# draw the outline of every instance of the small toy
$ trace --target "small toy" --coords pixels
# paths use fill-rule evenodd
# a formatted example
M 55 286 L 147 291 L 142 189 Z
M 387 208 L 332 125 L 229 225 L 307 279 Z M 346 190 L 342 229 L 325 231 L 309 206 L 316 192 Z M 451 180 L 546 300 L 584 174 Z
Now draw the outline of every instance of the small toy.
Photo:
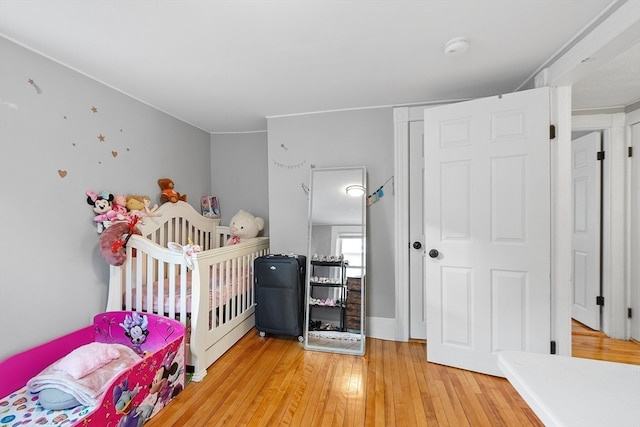
M 154 204 L 153 208 L 149 208 L 151 201 L 149 196 L 143 196 L 144 210 L 145 213 L 147 217 L 159 217 L 162 215 L 157 213 L 158 205 Z
M 231 237 L 226 241 L 225 246 L 236 245 L 234 244 L 242 243 L 258 236 L 259 232 L 264 229 L 265 221 L 260 217 L 256 217 L 252 214 L 241 209 L 232 218 L 230 224 Z
M 158 184 L 162 191 L 160 199 L 162 203 L 170 202 L 175 203 L 179 201 L 187 202 L 187 198 L 186 194 L 180 194 L 174 190 L 174 182 L 169 178 L 162 178 L 158 180 Z
M 195 253 L 201 252 L 202 250 L 201 246 L 195 245 L 191 238 L 188 238 L 189 243 L 187 245 L 183 246 L 175 242 L 168 242 L 167 246 L 171 251 L 185 254 L 184 255 L 185 261 L 189 269 L 193 269 L 194 265 L 192 255 Z
M 107 222 L 117 220 L 117 214 L 113 209 L 113 205 L 114 195 L 108 192 L 104 192 L 99 195 L 91 191 L 87 191 L 87 203 L 92 206 L 95 214 L 94 220 L 97 224 L 97 231 L 99 235 L 105 228 L 104 222 Z
M 131 195 L 127 197 L 126 206 L 129 212 L 129 216 L 136 216 L 140 219 L 147 217 L 157 217 L 162 215 L 155 213 L 158 208 L 157 203 L 153 208 L 149 208 L 151 200 L 149 196 Z
M 128 212 L 126 205 L 126 199 L 127 199 L 125 195 L 114 195 L 112 207 L 113 211 L 116 213 L 118 220 L 125 220 L 127 216 Z

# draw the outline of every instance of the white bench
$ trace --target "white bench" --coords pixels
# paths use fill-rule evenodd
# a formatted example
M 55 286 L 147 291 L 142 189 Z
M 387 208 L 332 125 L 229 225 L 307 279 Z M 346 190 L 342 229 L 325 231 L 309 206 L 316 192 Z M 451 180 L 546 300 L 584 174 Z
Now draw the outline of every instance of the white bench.
M 526 402 L 546 426 L 584 426 L 605 427 L 640 426 L 640 366 L 627 364 L 562 356 L 532 353 L 519 351 L 503 351 L 498 354 L 498 365 L 506 377 Z

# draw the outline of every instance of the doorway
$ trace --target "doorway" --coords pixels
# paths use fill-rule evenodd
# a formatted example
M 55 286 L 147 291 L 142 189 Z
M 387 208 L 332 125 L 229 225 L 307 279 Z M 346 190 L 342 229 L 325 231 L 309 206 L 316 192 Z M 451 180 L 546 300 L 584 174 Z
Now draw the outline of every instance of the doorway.
M 629 289 L 636 285 L 626 277 L 632 254 L 629 250 L 628 243 L 629 217 L 628 204 L 629 194 L 626 190 L 634 186 L 633 180 L 628 180 L 626 171 L 629 169 L 625 135 L 627 118 L 625 113 L 577 115 L 572 117 L 572 132 L 582 135 L 593 132 L 599 132 L 602 137 L 602 149 L 605 159 L 601 162 L 601 195 L 600 268 L 602 305 L 600 307 L 600 327 L 591 327 L 601 331 L 611 338 L 626 339 L 630 338 L 629 329 L 628 308 L 632 305 L 628 295 Z
M 602 225 L 602 170 L 605 153 L 603 149 L 602 133 L 597 131 L 584 134 L 576 133 L 572 136 L 572 156 L 571 160 L 572 178 L 572 211 L 573 217 L 572 240 L 572 303 L 571 316 L 576 321 L 595 331 L 601 331 L 601 309 L 603 305 L 601 268 L 602 260 Z
M 606 158 L 603 172 L 605 189 L 603 201 L 603 218 L 602 267 L 604 306 L 602 310 L 602 329 L 608 336 L 618 339 L 638 338 L 640 334 L 640 316 L 635 315 L 630 320 L 627 315 L 629 306 L 633 307 L 634 314 L 640 311 L 640 281 L 633 279 L 640 276 L 640 269 L 633 260 L 638 259 L 640 235 L 640 225 L 637 224 L 640 210 L 638 190 L 639 176 L 638 156 L 628 157 L 625 135 L 634 123 L 640 123 L 640 109 L 629 113 L 579 115 L 571 117 L 570 124 L 565 124 L 565 148 L 557 141 L 552 147 L 561 158 L 554 168 L 556 177 L 563 177 L 556 201 L 567 200 L 564 208 L 569 212 L 571 192 L 570 151 L 571 129 L 580 132 L 602 131 Z M 409 232 L 408 211 L 410 194 L 409 189 L 409 143 L 411 123 L 423 121 L 424 109 L 440 104 L 415 107 L 401 107 L 394 109 L 394 118 L 396 153 L 396 190 L 397 222 L 395 263 L 397 267 L 396 272 L 396 340 L 405 341 L 409 339 L 410 322 L 409 317 L 409 255 L 412 242 Z M 559 287 L 554 292 L 553 299 L 559 303 L 554 313 L 554 339 L 560 339 L 557 346 L 559 354 L 570 355 L 571 323 L 570 290 Z M 570 220 L 563 216 L 556 234 L 560 233 L 563 237 L 556 239 L 558 248 L 559 258 L 554 258 L 557 263 L 556 274 L 556 283 L 568 283 L 570 278 L 571 249 Z M 559 100 L 570 108 L 570 94 Z M 633 143 L 635 152 L 640 152 L 637 140 Z M 632 205 L 625 202 L 629 194 L 634 201 Z M 634 233 L 630 243 L 629 229 Z M 628 291 L 631 295 L 631 302 L 627 297 Z M 413 129 L 422 129 L 417 124 Z M 563 230 L 569 230 L 568 236 Z M 565 307 L 562 301 L 568 301 Z

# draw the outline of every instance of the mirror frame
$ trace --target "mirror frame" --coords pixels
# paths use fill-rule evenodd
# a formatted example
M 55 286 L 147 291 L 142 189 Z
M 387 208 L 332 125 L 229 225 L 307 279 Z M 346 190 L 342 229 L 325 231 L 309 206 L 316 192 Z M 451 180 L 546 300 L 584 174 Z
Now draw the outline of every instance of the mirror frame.
M 364 355 L 366 347 L 366 302 L 366 255 L 367 179 L 366 168 L 362 166 L 355 166 L 351 167 L 340 167 L 312 168 L 310 174 L 309 197 L 308 227 L 307 274 L 306 281 L 305 304 L 304 345 L 305 350 L 311 350 L 358 355 Z M 359 333 L 348 331 L 345 324 L 341 324 L 342 329 L 331 334 L 332 338 L 324 338 L 316 336 L 310 338 L 310 332 L 311 309 L 310 300 L 314 286 L 311 281 L 314 269 L 314 255 L 312 251 L 314 247 L 314 225 L 319 225 L 313 221 L 314 213 L 323 200 L 317 201 L 318 190 L 317 185 L 320 177 L 332 173 L 342 173 L 352 172 L 359 182 L 351 182 L 344 184 L 344 188 L 335 189 L 342 192 L 346 198 L 346 186 L 355 184 L 364 187 L 364 194 L 360 197 L 360 208 L 359 223 L 354 225 L 362 229 L 362 244 L 361 261 L 362 269 L 360 281 L 360 328 Z M 347 277 L 340 276 L 342 280 L 343 303 L 342 312 L 338 315 L 343 316 L 347 309 L 346 305 L 347 293 Z M 333 223 L 326 222 L 325 224 L 334 227 L 347 225 L 345 223 Z M 336 200 L 340 197 L 337 192 L 334 192 Z M 344 339 L 335 337 L 344 334 Z M 354 343 L 361 343 L 355 346 Z M 316 199 L 314 204 L 314 195 Z

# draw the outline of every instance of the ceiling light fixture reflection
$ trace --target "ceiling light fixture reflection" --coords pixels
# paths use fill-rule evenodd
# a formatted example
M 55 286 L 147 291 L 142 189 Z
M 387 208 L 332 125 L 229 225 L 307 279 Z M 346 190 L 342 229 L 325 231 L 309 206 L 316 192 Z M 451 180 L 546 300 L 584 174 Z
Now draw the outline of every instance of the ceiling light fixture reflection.
M 363 186 L 359 185 L 350 185 L 346 187 L 346 194 L 352 197 L 360 197 L 364 195 L 365 193 L 365 189 Z

